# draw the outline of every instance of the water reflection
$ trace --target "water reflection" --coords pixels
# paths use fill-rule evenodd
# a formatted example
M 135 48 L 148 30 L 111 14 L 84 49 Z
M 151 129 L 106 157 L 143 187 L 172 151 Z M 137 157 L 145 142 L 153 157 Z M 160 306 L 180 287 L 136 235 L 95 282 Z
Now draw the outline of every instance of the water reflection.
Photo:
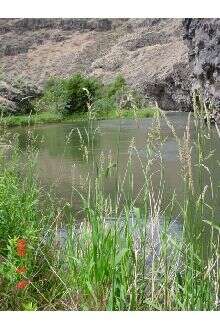
M 79 206 L 79 198 L 77 194 L 73 194 L 72 186 L 86 191 L 88 184 L 88 180 L 95 176 L 100 166 L 100 159 L 105 158 L 105 163 L 110 158 L 113 163 L 117 161 L 118 165 L 117 173 L 113 169 L 111 177 L 106 177 L 103 181 L 105 193 L 110 195 L 114 200 L 115 196 L 116 182 L 118 178 L 122 180 L 126 170 L 129 157 L 129 147 L 134 140 L 136 149 L 132 150 L 133 188 L 132 195 L 136 197 L 139 193 L 143 185 L 144 177 L 140 161 L 147 162 L 148 156 L 146 149 L 146 138 L 149 131 L 154 123 L 153 119 L 142 119 L 137 121 L 125 119 L 123 120 L 105 120 L 93 123 L 93 128 L 89 130 L 88 123 L 82 122 L 71 124 L 56 124 L 39 126 L 27 128 L 20 127 L 12 130 L 12 133 L 19 133 L 19 146 L 24 152 L 23 160 L 25 163 L 25 152 L 30 141 L 30 135 L 32 145 L 39 149 L 39 154 L 37 162 L 37 174 L 42 184 L 47 187 L 54 186 L 57 196 L 70 202 L 73 208 L 77 209 Z M 174 191 L 180 204 L 183 197 L 183 181 L 180 172 L 181 167 L 178 155 L 178 145 L 170 129 L 163 119 L 160 124 L 161 135 L 164 140 L 162 147 L 158 147 L 163 159 L 163 177 L 165 181 L 162 206 L 166 206 L 170 202 Z M 208 160 L 209 169 L 215 181 L 213 186 L 215 194 L 215 202 L 217 214 L 220 214 L 219 191 L 219 186 L 218 181 L 220 177 L 219 166 L 216 165 L 218 161 L 220 150 L 220 140 L 215 131 L 213 130 L 210 142 L 215 150 L 214 156 Z M 184 113 L 170 113 L 168 117 L 180 138 L 184 133 L 188 115 Z M 152 177 L 155 195 L 160 188 L 161 175 L 160 172 L 160 159 L 155 158 Z M 191 127 L 191 142 L 192 148 L 195 135 L 195 130 Z M 125 181 L 124 190 L 128 192 L 131 188 L 127 181 Z M 136 204 L 139 206 L 143 203 L 142 198 L 137 198 Z M 88 158 L 86 161 L 83 147 L 88 150 Z M 205 182 L 210 185 L 208 172 Z M 194 172 L 196 176 L 196 168 Z M 209 198 L 211 198 L 209 190 Z

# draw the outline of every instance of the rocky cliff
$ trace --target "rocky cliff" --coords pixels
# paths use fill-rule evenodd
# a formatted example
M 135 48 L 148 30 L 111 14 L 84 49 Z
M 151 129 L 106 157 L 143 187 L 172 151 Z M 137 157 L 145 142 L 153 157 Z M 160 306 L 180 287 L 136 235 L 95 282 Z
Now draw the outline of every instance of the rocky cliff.
M 189 50 L 189 61 L 192 72 L 192 90 L 196 89 L 200 91 L 206 104 L 212 109 L 215 108 L 220 110 L 220 19 L 194 19 L 188 18 L 183 21 L 183 24 L 185 29 L 184 38 Z
M 101 78 L 105 82 L 109 82 L 118 74 L 122 74 L 133 88 L 140 90 L 150 102 L 156 102 L 163 110 L 181 110 L 188 111 L 192 109 L 191 102 L 191 97 L 193 89 L 200 89 L 206 103 L 216 108 L 220 108 L 220 19 L 158 19 L 119 19 L 86 19 L 43 19 L 21 18 L 19 19 L 0 19 L 0 67 L 4 81 L 0 83 L 0 103 L 16 111 L 16 107 L 11 103 L 29 96 L 26 92 L 32 91 L 31 97 L 34 89 L 29 87 L 31 83 L 41 88 L 47 79 L 54 76 L 65 77 L 78 72 Z M 23 86 L 20 93 L 18 84 L 13 82 L 22 76 L 28 83 L 28 88 Z
M 27 19 L 0 19 L 0 53 L 1 67 L 4 79 L 9 83 L 17 77 L 22 77 L 41 87 L 49 77 L 57 76 L 66 77 L 77 72 L 83 73 L 101 78 L 105 82 L 109 82 L 118 74 L 122 74 L 131 86 L 139 90 L 152 102 L 157 102 L 162 109 L 169 110 L 182 110 L 187 111 L 191 109 L 190 90 L 190 71 L 188 63 L 187 48 L 183 41 L 184 26 L 181 19 L 77 19 Z

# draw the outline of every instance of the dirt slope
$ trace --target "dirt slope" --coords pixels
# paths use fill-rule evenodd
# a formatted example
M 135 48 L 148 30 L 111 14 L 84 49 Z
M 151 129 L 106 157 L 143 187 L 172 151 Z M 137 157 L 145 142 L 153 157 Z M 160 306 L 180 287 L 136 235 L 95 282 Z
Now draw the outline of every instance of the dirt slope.
M 58 76 L 67 77 L 73 73 L 80 72 L 99 77 L 105 82 L 112 80 L 119 73 L 123 74 L 130 85 L 142 91 L 152 102 L 156 101 L 165 110 L 190 110 L 189 83 L 189 72 L 187 52 L 187 47 L 183 41 L 183 27 L 181 19 L 0 19 L 0 54 L 1 66 L 5 79 L 9 81 L 18 76 L 22 76 L 41 87 L 49 77 Z

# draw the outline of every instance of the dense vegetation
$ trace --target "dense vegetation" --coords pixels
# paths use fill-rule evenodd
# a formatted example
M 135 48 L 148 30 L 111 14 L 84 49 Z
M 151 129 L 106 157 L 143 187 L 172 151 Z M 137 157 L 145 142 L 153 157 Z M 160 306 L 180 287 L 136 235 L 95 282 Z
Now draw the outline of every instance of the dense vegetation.
M 154 115 L 156 108 L 148 104 L 148 100 L 136 91 L 130 89 L 122 76 L 118 75 L 112 83 L 105 85 L 96 79 L 86 77 L 80 74 L 77 74 L 65 79 L 50 79 L 42 92 L 37 94 L 33 97 L 30 95 L 23 97 L 25 90 L 27 94 L 32 91 L 23 82 L 20 86 L 26 86 L 26 90 L 22 87 L 23 95 L 18 97 L 16 111 L 13 109 L 10 116 L 10 111 L 6 109 L 7 105 L 1 106 L 1 110 L 2 116 L 1 123 L 8 126 L 19 125 L 29 125 L 34 123 L 57 122 L 63 121 L 68 122 L 81 119 L 85 120 L 91 117 L 99 119 L 108 118 L 128 117 L 132 118 L 139 117 L 148 117 Z
M 49 80 L 45 88 L 44 94 L 35 107 L 40 110 L 47 109 L 59 112 L 65 117 L 74 113 L 79 113 L 86 112 L 90 110 L 96 113 L 102 113 L 106 114 L 113 111 L 113 110 L 122 109 L 142 108 L 147 105 L 146 101 L 143 96 L 132 90 L 128 87 L 124 78 L 119 74 L 112 83 L 105 85 L 96 79 L 86 77 L 80 74 L 78 74 L 66 79 L 55 79 Z
M 205 196 L 213 185 L 205 186 L 204 178 L 208 173 L 212 179 L 207 167 L 207 162 L 213 155 L 212 147 L 207 154 L 211 133 L 211 127 L 205 127 L 202 120 L 204 108 L 195 109 L 194 130 L 196 134 L 195 150 L 197 155 L 194 164 L 197 169 L 197 178 L 192 177 L 192 154 L 189 129 L 190 119 L 182 138 L 178 137 L 173 126 L 164 118 L 169 126 L 179 148 L 180 172 L 184 185 L 184 198 L 178 210 L 182 225 L 181 236 L 176 238 L 169 234 L 174 219 L 173 206 L 179 204 L 174 193 L 167 206 L 161 207 L 163 184 L 163 160 L 161 160 L 161 187 L 156 195 L 152 188 L 152 170 L 154 157 L 158 157 L 158 146 L 163 142 L 160 138 L 160 118 L 155 118 L 152 130 L 148 132 L 145 149 L 146 158 L 139 158 L 134 142 L 130 144 L 128 161 L 122 178 L 117 176 L 119 163 L 102 157 L 93 164 L 94 172 L 90 173 L 87 192 L 83 194 L 73 186 L 73 192 L 81 197 L 81 212 L 85 221 L 78 223 L 76 215 L 71 210 L 68 204 L 62 205 L 40 186 L 35 175 L 34 167 L 36 151 L 29 148 L 29 155 L 24 168 L 21 164 L 22 153 L 16 145 L 16 138 L 11 142 L 10 158 L 6 160 L 6 155 L 2 154 L 0 173 L 0 306 L 1 310 L 219 310 L 219 225 L 215 222 L 212 201 L 208 203 Z M 139 196 L 144 202 L 144 208 L 137 208 L 136 198 L 125 194 L 124 185 L 126 180 L 132 192 L 133 179 L 132 166 L 132 153 L 139 159 L 145 178 L 139 192 Z M 103 186 L 106 178 L 113 178 L 115 174 L 117 179 L 115 183 L 117 192 L 113 199 L 104 193 Z M 85 151 L 90 141 L 84 140 L 81 150 Z M 91 120 L 89 128 L 91 134 L 95 135 Z M 60 236 L 60 229 L 65 230 L 65 239 Z M 194 180 L 199 180 L 200 185 L 194 186 Z M 155 240 L 154 227 L 159 239 Z M 2 135 L 2 141 L 8 138 Z

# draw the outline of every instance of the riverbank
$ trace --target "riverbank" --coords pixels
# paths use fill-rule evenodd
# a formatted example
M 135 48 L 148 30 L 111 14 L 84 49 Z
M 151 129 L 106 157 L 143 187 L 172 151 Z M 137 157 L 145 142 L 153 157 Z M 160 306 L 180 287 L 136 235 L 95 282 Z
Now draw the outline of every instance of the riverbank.
M 90 119 L 96 119 L 101 120 L 108 119 L 131 118 L 129 119 L 147 118 L 152 117 L 160 111 L 157 107 L 151 107 L 147 108 L 133 110 L 115 110 L 107 113 L 99 112 L 74 113 L 74 114 L 64 117 L 60 114 L 55 112 L 44 112 L 35 114 L 12 116 L 2 117 L 0 120 L 0 125 L 8 127 L 21 126 L 29 126 L 37 124 L 60 123 L 71 123 L 79 121 L 86 121 Z

